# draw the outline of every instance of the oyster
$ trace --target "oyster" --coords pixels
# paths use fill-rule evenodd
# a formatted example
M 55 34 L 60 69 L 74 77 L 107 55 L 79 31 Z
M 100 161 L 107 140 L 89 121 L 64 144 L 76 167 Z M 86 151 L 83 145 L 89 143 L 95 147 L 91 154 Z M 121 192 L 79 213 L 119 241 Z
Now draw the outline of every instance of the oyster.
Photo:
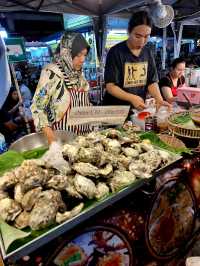
M 47 180 L 47 179 L 42 173 L 38 174 L 34 174 L 33 172 L 32 176 L 30 173 L 30 176 L 26 178 L 24 182 L 23 183 L 24 192 L 26 192 L 31 189 L 37 187 L 45 185 L 45 184 Z
M 106 152 L 103 152 L 101 155 L 101 160 L 99 164 L 99 168 L 100 167 L 104 165 L 109 163 L 115 168 L 117 168 L 118 162 L 118 156 L 117 156 L 114 154 Z
M 63 213 L 58 212 L 56 215 L 56 221 L 57 223 L 61 223 L 69 219 L 70 219 L 75 216 L 81 212 L 84 206 L 84 203 L 80 203 L 80 204 L 74 207 L 71 211 L 67 211 Z
M 73 145 L 81 147 L 85 147 L 86 148 L 90 146 L 90 141 L 88 139 L 87 140 L 85 136 L 77 136 L 76 139 L 72 142 L 72 146 Z
M 139 154 L 143 152 L 142 148 L 140 143 L 132 143 L 131 146 L 133 148 L 137 151 L 139 152 Z
M 20 213 L 16 218 L 14 223 L 15 227 L 20 228 L 18 229 L 23 229 L 29 226 L 30 213 L 28 212 L 24 211 Z
M 98 170 L 99 175 L 105 177 L 109 177 L 109 175 L 111 175 L 113 171 L 113 169 L 112 164 L 108 163 L 105 167 Z
M 52 176 L 50 180 L 48 180 L 47 184 L 46 182 L 46 187 L 49 188 L 55 188 L 53 189 L 57 190 L 61 191 L 66 189 L 68 185 L 68 181 L 69 177 L 68 176 L 60 175 L 55 175 L 53 176 Z
M 139 159 L 140 160 L 142 160 L 144 164 L 150 165 L 149 166 L 151 170 L 152 171 L 158 168 L 158 167 L 161 163 L 161 158 L 159 152 L 160 151 L 155 150 L 151 150 L 142 154 L 140 154 Z
M 24 195 L 22 199 L 21 204 L 24 210 L 29 211 L 32 209 L 37 200 L 37 199 L 39 196 L 42 190 L 42 187 L 39 187 L 35 188 L 29 191 Z
M 79 151 L 78 158 L 79 161 L 82 162 L 91 163 L 95 164 L 99 162 L 100 158 L 100 154 L 96 149 L 92 148 L 85 148 L 81 147 Z
M 121 145 L 118 140 L 114 139 L 104 139 L 102 142 L 102 143 L 104 146 L 106 151 L 114 154 L 119 154 L 121 151 Z
M 0 190 L 5 190 L 15 185 L 16 183 L 16 177 L 13 171 L 11 171 L 6 173 L 1 177 L 0 178 Z
M 163 164 L 167 164 L 175 160 L 176 158 L 177 160 L 177 156 L 171 154 L 163 150 L 160 150 L 158 151 L 162 161 L 165 163 Z
M 137 161 L 132 162 L 129 166 L 129 171 L 133 173 L 137 178 L 148 178 L 152 176 L 151 171 L 151 167 L 147 164 L 146 164 L 143 162 L 139 160 Z
M 63 155 L 68 157 L 70 162 L 74 162 L 78 160 L 78 154 L 80 147 L 80 146 L 68 144 L 65 144 L 63 147 L 62 154 L 63 152 Z
M 101 182 L 97 184 L 96 189 L 96 193 L 95 195 L 96 199 L 101 199 L 107 196 L 108 194 L 109 196 L 109 188 L 105 183 Z
M 112 192 L 115 192 L 124 187 L 134 182 L 136 178 L 134 174 L 128 171 L 115 171 L 114 175 L 110 182 L 110 185 Z
M 76 173 L 74 180 L 74 185 L 76 190 L 81 194 L 85 196 L 90 199 L 94 198 L 96 193 L 96 188 L 95 183 L 91 180 L 81 175 L 77 174 Z
M 24 188 L 23 184 L 19 183 L 18 182 L 15 186 L 14 191 L 14 200 L 19 203 L 23 202 L 22 201 L 22 199 L 24 195 Z
M 103 147 L 102 143 L 94 143 L 96 144 L 92 144 L 92 146 L 98 153 L 99 151 L 100 156 L 104 151 L 104 145 Z
M 6 192 L 2 190 L 0 190 L 0 200 L 4 199 L 9 197 L 7 192 Z
M 146 143 L 144 140 L 140 145 L 142 149 L 143 150 L 147 152 L 150 151 L 154 150 L 154 148 L 150 143 Z
M 75 163 L 73 166 L 73 169 L 78 173 L 81 175 L 85 176 L 98 177 L 98 169 L 97 167 L 92 165 L 93 164 L 80 162 L 79 163 Z
M 131 157 L 127 157 L 123 155 L 119 155 L 118 158 L 117 167 L 115 168 L 121 169 L 128 170 L 128 168 L 132 160 L 132 159 Z
M 3 220 L 8 221 L 14 221 L 16 217 L 20 214 L 22 210 L 19 204 L 12 199 L 8 198 L 3 198 L 5 199 L 0 200 L 0 216 Z
M 121 139 L 122 137 L 122 133 L 119 131 L 115 129 L 111 128 L 106 130 L 105 131 L 105 135 L 107 138 L 116 139 Z
M 68 183 L 66 189 L 65 189 L 67 193 L 71 196 L 76 198 L 81 199 L 83 198 L 81 194 L 77 191 L 74 185 L 74 176 L 70 176 L 68 180 Z
M 97 143 L 101 141 L 107 137 L 100 132 L 92 132 L 88 134 L 86 138 L 88 142 L 93 143 Z
M 124 148 L 122 148 L 123 153 L 128 157 L 130 157 L 135 158 L 139 156 L 139 151 L 135 149 L 128 147 Z
M 40 193 L 40 194 L 30 214 L 29 224 L 32 230 L 37 230 L 45 228 L 55 223 L 56 215 L 59 209 L 63 204 L 60 192 L 58 191 L 51 190 L 47 190 Z

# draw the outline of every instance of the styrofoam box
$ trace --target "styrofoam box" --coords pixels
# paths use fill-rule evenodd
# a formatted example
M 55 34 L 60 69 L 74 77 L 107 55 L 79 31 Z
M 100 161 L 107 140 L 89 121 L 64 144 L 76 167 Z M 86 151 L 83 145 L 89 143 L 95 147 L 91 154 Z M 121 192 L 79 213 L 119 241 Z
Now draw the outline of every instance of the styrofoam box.
M 182 86 L 177 89 L 177 101 L 182 102 L 187 102 L 187 101 L 184 96 L 183 93 L 188 97 L 191 102 L 191 103 L 196 104 L 200 104 L 200 88 L 192 87 Z

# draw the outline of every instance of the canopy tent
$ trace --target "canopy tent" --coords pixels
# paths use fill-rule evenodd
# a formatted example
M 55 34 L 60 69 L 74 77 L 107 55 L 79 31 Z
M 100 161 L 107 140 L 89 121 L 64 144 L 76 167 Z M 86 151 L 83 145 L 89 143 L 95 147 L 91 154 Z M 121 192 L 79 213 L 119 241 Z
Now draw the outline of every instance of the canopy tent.
M 76 14 L 89 15 L 93 17 L 93 22 L 96 38 L 97 44 L 97 48 L 98 56 L 101 57 L 102 53 L 102 48 L 104 45 L 105 28 L 107 16 L 109 15 L 130 16 L 130 14 L 137 9 L 144 9 L 155 0 L 11 0 L 3 1 L 5 0 L 0 0 L 0 12 L 25 11 L 47 12 L 62 13 L 71 13 Z M 180 21 L 184 20 L 184 24 L 187 18 L 191 20 L 199 16 L 200 8 L 200 0 L 162 0 L 162 3 L 168 5 L 172 5 L 175 11 L 175 21 L 182 22 Z M 180 27 L 180 23 L 174 23 L 174 29 L 176 33 Z
M 19 11 L 26 10 L 43 11 L 47 11 L 63 13 L 72 13 L 90 15 L 97 15 L 95 16 L 111 14 L 119 12 L 133 8 L 145 6 L 149 1 L 141 0 L 11 0 L 3 1 L 5 0 L 0 0 L 0 11 Z M 163 4 L 168 4 L 170 5 L 178 1 L 175 0 L 162 0 Z

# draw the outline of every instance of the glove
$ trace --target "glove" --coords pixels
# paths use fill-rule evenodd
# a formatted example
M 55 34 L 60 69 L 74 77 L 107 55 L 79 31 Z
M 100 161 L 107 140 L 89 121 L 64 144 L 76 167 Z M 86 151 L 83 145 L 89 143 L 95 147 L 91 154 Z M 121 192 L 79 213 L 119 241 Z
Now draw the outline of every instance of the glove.
M 41 159 L 48 168 L 52 168 L 56 169 L 63 174 L 66 174 L 64 175 L 71 173 L 71 169 L 69 163 L 65 160 L 64 159 L 62 153 L 62 147 L 61 143 L 55 141 L 51 143 L 51 144 L 48 151 L 45 153 Z

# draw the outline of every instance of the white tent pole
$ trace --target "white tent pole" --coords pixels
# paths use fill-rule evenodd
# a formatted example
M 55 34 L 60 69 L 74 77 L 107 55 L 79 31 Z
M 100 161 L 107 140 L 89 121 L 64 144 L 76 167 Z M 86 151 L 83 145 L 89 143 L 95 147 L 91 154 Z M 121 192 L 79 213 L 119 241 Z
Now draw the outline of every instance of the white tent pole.
M 183 28 L 183 24 L 181 23 L 180 25 L 178 38 L 177 49 L 177 58 L 180 54 L 181 44 L 182 36 Z
M 162 61 L 162 70 L 165 70 L 166 66 L 166 51 L 167 37 L 167 28 L 165 28 L 167 27 L 163 28 L 163 46 Z
M 173 21 L 171 24 L 172 32 L 173 30 L 174 40 L 174 58 L 177 58 L 178 57 L 177 48 L 177 39 L 175 29 L 175 25 Z

